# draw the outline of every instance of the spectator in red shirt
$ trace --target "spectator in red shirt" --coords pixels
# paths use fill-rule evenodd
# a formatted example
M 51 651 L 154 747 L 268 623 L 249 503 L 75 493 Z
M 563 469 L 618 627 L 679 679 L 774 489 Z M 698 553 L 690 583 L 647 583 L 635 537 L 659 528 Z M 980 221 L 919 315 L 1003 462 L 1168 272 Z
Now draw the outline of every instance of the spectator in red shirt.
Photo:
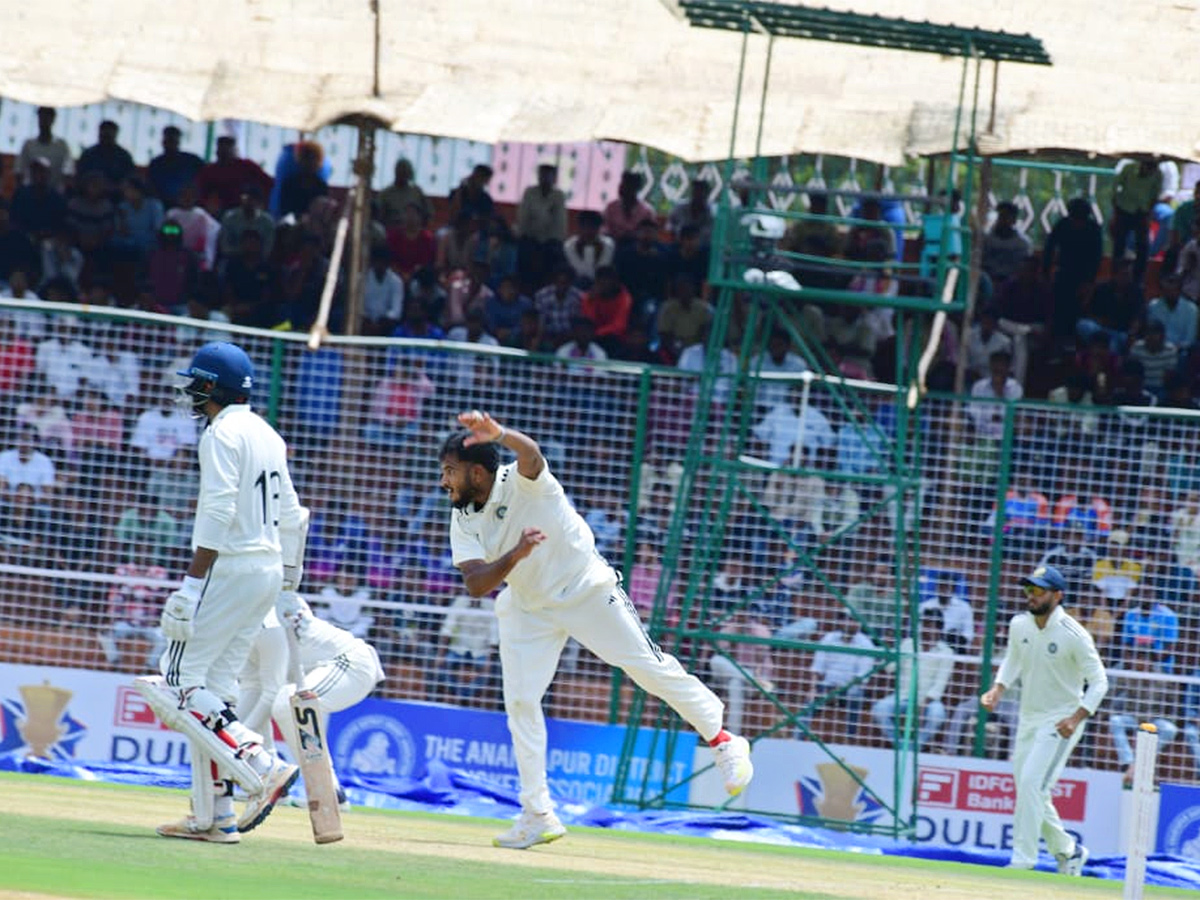
M 20 389 L 28 376 L 35 370 L 34 349 L 30 341 L 18 335 L 13 318 L 9 315 L 0 317 L 0 391 L 7 393 Z
M 427 228 L 426 216 L 420 204 L 414 201 L 407 203 L 404 207 L 400 224 L 394 224 L 387 227 L 386 239 L 391 255 L 393 269 L 407 281 L 419 269 L 433 266 L 436 262 L 437 244 L 432 232 Z
M 638 197 L 645 184 L 644 175 L 628 169 L 622 175 L 618 188 L 618 197 L 606 206 L 603 217 L 605 232 L 618 244 L 635 239 L 638 226 L 644 221 L 653 221 L 657 226 L 657 217 L 653 209 Z
M 629 327 L 633 301 L 628 291 L 622 284 L 614 266 L 609 265 L 598 268 L 593 286 L 583 297 L 581 303 L 581 314 L 595 324 L 595 335 L 597 342 L 610 356 L 619 354 Z
M 197 195 L 206 203 L 210 197 L 215 196 L 222 214 L 238 205 L 243 191 L 247 185 L 256 185 L 264 196 L 269 194 L 274 181 L 262 168 L 252 161 L 238 156 L 235 138 L 223 135 L 217 141 L 215 161 L 203 167 L 196 178 Z

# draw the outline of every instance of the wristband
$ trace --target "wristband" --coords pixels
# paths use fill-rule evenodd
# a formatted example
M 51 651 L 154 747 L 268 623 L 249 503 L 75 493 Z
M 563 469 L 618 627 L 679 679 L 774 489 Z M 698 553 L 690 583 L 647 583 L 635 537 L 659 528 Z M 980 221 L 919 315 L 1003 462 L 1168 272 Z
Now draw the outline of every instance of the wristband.
M 497 437 L 493 439 L 493 442 L 498 443 L 502 442 L 505 437 L 507 433 L 507 429 L 503 426 L 499 426 L 500 428 L 500 433 Z
M 200 600 L 205 579 L 191 576 L 185 575 L 178 591 L 190 600 Z

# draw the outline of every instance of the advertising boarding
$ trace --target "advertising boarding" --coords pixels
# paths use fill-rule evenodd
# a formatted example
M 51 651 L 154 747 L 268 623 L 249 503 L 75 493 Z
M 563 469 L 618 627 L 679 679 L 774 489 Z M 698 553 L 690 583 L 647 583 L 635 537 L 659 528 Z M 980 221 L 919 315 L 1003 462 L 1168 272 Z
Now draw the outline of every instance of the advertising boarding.
M 814 743 L 768 738 L 754 744 L 755 779 L 736 803 L 738 807 L 790 815 L 818 816 L 862 825 L 891 823 L 899 788 L 899 803 L 905 817 L 911 811 L 914 788 L 916 804 L 916 842 L 987 851 L 1011 851 L 1015 788 L 1009 761 L 920 754 L 914 776 L 906 772 L 897 785 L 894 750 L 830 744 L 829 749 L 840 762 Z M 1067 830 L 1081 838 L 1095 856 L 1120 854 L 1117 824 L 1121 814 L 1120 773 L 1087 771 L 1067 768 L 1055 789 L 1054 801 Z M 710 772 L 696 778 L 690 799 L 695 803 L 716 803 L 722 789 Z
M 0 754 L 16 753 L 60 761 L 94 761 L 142 766 L 184 766 L 190 763 L 187 739 L 161 725 L 128 675 L 39 666 L 0 664 Z M 435 704 L 369 699 L 330 718 L 328 741 L 336 770 L 364 782 L 424 778 L 432 761 L 515 794 L 518 784 L 516 764 L 504 714 Z M 548 720 L 547 770 L 551 790 L 558 798 L 590 806 L 608 803 L 627 733 L 623 726 Z M 685 783 L 690 776 L 696 741 L 695 734 L 678 735 L 671 763 L 666 762 L 663 740 L 644 728 L 637 737 L 627 775 L 630 783 Z M 686 801 L 687 787 L 675 788 L 669 798 Z

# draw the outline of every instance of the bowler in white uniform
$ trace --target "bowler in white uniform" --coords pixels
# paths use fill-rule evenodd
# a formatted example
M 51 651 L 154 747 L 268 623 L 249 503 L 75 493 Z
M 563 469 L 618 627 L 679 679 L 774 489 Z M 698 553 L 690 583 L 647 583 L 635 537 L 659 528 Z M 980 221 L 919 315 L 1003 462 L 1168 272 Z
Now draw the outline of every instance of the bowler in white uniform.
M 650 640 L 611 566 L 595 551 L 593 534 L 552 475 L 536 441 L 521 432 L 501 426 L 489 415 L 476 410 L 460 414 L 457 421 L 467 430 L 448 437 L 440 452 L 441 484 L 452 503 L 450 534 L 453 561 L 472 596 L 483 596 L 503 587 L 496 602 L 504 700 L 519 773 L 522 813 L 511 829 L 493 840 L 497 846 L 522 849 L 563 837 L 565 829 L 555 814 L 547 785 L 546 762 L 547 737 L 541 701 L 554 675 L 566 640 L 571 636 L 609 664 L 620 667 L 641 687 L 664 700 L 711 745 L 728 793 L 739 794 L 753 776 L 748 741 L 722 728 L 724 706 L 714 693 Z M 516 462 L 500 466 L 500 445 L 516 454 Z
M 1080 876 L 1089 852 L 1066 831 L 1052 802 L 1052 790 L 1082 734 L 1085 721 L 1095 714 L 1109 687 L 1105 668 L 1089 633 L 1060 607 L 1068 583 L 1062 573 L 1050 566 L 1040 566 L 1020 581 L 1029 603 L 1027 612 L 1014 616 L 1009 625 L 1007 651 L 992 687 L 981 695 L 981 705 L 993 712 L 1008 687 L 1021 683 L 1017 733 L 1013 757 L 1016 792 L 1011 867 L 1033 869 L 1037 862 L 1039 837 L 1043 837 L 1062 874 Z

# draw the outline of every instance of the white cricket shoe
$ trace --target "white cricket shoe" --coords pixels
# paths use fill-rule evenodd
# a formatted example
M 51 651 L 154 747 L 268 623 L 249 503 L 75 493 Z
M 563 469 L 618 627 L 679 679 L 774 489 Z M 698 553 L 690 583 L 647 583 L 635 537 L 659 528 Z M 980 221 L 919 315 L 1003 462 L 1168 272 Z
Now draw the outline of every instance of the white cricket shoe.
M 1077 841 L 1072 855 L 1061 854 L 1056 856 L 1058 873 L 1070 876 L 1081 876 L 1083 868 L 1089 857 L 1089 853 L 1086 847 Z
M 751 781 L 754 771 L 750 756 L 750 744 L 745 738 L 736 735 L 714 747 L 715 764 L 721 773 L 726 791 L 732 796 L 737 796 Z
M 218 843 L 233 844 L 241 842 L 237 823 L 233 814 L 215 817 L 212 825 L 202 829 L 195 817 L 190 815 L 179 821 L 157 826 L 156 831 L 160 836 Z
M 275 758 L 271 768 L 262 778 L 263 790 L 259 793 L 248 797 L 244 810 L 237 823 L 238 832 L 245 833 L 251 831 L 263 822 L 268 817 L 275 806 L 286 794 L 299 775 L 298 767 Z
M 515 820 L 511 828 L 493 839 L 493 846 L 511 849 L 526 849 L 539 844 L 549 843 L 566 835 L 566 828 L 552 811 L 541 814 L 525 811 Z

